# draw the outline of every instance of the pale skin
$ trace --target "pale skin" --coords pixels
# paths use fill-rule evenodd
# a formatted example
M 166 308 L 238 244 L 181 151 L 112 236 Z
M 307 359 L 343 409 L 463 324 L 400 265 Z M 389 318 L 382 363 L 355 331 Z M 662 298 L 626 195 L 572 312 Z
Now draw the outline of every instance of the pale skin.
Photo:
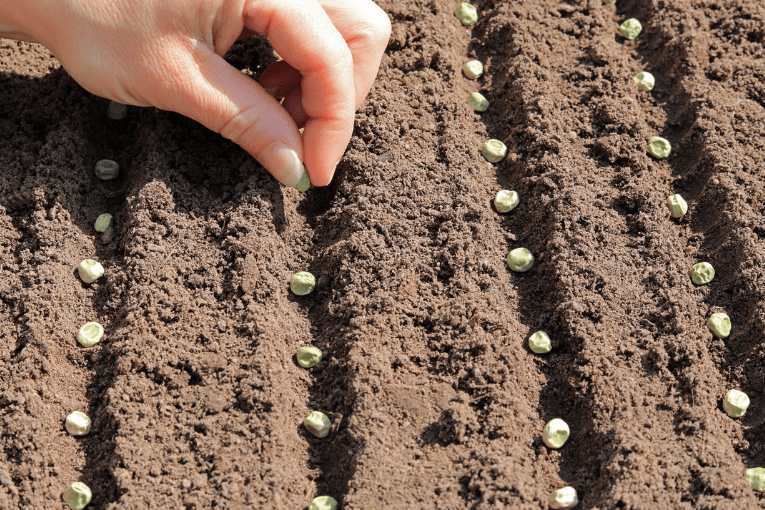
M 152 106 L 186 115 L 241 146 L 287 187 L 296 185 L 302 175 L 304 163 L 313 185 L 328 185 L 352 135 L 355 112 L 371 88 L 390 35 L 390 19 L 372 0 L 0 0 L 0 36 L 43 44 L 57 57 L 70 75 L 87 90 L 95 94 L 127 105 Z M 222 57 L 236 40 L 255 33 L 267 36 L 277 53 L 284 59 L 268 67 L 259 83 L 231 66 Z M 282 105 L 271 94 L 285 99 Z

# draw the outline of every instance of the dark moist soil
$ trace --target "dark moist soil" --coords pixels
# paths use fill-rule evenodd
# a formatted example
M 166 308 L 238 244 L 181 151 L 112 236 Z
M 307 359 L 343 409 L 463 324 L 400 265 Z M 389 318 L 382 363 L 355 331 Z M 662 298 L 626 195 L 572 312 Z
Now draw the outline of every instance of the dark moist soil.
M 745 468 L 765 465 L 765 348 L 765 30 L 765 7 L 759 1 L 619 0 L 614 7 L 599 0 L 476 0 L 479 24 L 466 29 L 452 16 L 456 1 L 387 0 L 378 3 L 392 16 L 393 32 L 376 84 L 357 115 L 356 130 L 332 186 L 303 193 L 280 186 L 236 146 L 179 115 L 132 107 L 122 122 L 106 118 L 107 101 L 84 92 L 41 46 L 2 40 L 0 48 L 0 508 L 62 509 L 61 493 L 70 482 L 81 479 L 93 489 L 92 509 L 249 508 L 304 509 L 315 495 L 331 494 L 347 509 L 389 508 L 430 509 L 546 508 L 547 493 L 568 484 L 577 489 L 581 508 L 763 508 L 765 501 L 743 478 Z M 275 57 L 264 40 L 254 39 L 232 47 L 228 61 L 257 77 Z M 541 441 L 542 427 L 555 416 L 570 423 L 572 436 L 561 450 L 549 450 Z M 733 387 L 747 392 L 753 403 L 743 419 L 732 419 L 722 411 L 721 398 Z M 300 422 L 313 409 L 331 417 L 334 429 L 325 440 L 307 435 Z M 507 251 L 525 245 L 537 258 L 530 272 L 514 275 L 503 262 Z M 302 269 L 318 275 L 317 291 L 300 299 L 288 291 L 289 276 Z M 93 418 L 93 432 L 83 439 L 66 435 L 63 419 L 77 409 Z M 107 331 L 99 345 L 85 350 L 74 339 L 79 326 L 96 319 Z M 89 286 L 80 282 L 75 269 L 84 257 L 101 260 L 106 277 Z M 726 340 L 714 339 L 704 322 L 715 310 L 729 313 L 734 329 Z M 500 188 L 518 190 L 522 203 L 508 215 L 494 212 L 491 199 Z M 498 138 L 508 145 L 508 158 L 492 166 L 479 155 L 485 139 Z M 321 347 L 326 357 L 307 371 L 296 364 L 293 353 L 305 343 Z M 94 177 L 93 164 L 102 157 L 117 160 L 123 171 L 115 182 L 101 182 Z M 708 286 L 694 287 L 688 272 L 699 261 L 711 261 L 718 274 Z M 674 150 L 667 160 L 652 160 L 645 147 L 653 134 L 670 139 Z M 551 335 L 553 352 L 535 356 L 525 344 L 537 329 Z M 643 22 L 643 33 L 631 43 L 616 35 L 618 24 L 631 16 Z M 680 220 L 670 219 L 665 199 L 676 192 L 686 197 L 690 213 Z M 464 78 L 460 67 L 471 57 L 485 62 L 485 75 L 475 82 Z M 644 69 L 657 76 L 653 93 L 638 92 L 631 78 Z M 476 88 L 492 103 L 484 114 L 473 113 L 465 99 Z M 115 215 L 114 231 L 98 235 L 92 223 L 104 211 Z

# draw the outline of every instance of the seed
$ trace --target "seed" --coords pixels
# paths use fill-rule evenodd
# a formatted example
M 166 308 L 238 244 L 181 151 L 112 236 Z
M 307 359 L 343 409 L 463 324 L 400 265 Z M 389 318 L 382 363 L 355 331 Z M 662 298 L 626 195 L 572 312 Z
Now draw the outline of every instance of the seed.
M 310 433 L 319 438 L 324 438 L 329 434 L 331 423 L 328 417 L 324 413 L 317 411 L 312 411 L 305 419 L 303 424 Z
M 713 267 L 710 263 L 706 262 L 702 262 L 696 264 L 692 266 L 691 276 L 693 284 L 699 285 L 703 285 L 709 283 L 713 279 L 715 275 L 715 271 Z
M 110 119 L 115 120 L 121 120 L 125 118 L 127 114 L 127 105 L 114 101 L 110 101 L 107 111 L 107 115 Z
M 730 318 L 724 313 L 718 312 L 712 314 L 708 320 L 706 325 L 713 333 L 717 338 L 723 339 L 729 336 L 731 328 Z
M 466 26 L 472 25 L 476 23 L 478 18 L 476 9 L 473 5 L 469 3 L 463 2 L 458 5 L 454 12 L 455 16 Z
M 69 505 L 72 510 L 82 510 L 85 506 L 89 504 L 92 498 L 92 494 L 91 491 L 87 485 L 81 482 L 74 482 L 68 486 L 68 487 L 64 493 L 63 498 L 65 502 Z
M 656 136 L 652 136 L 650 140 L 649 147 L 648 149 L 650 154 L 658 159 L 663 159 L 668 157 L 671 151 L 671 146 L 668 140 Z
M 681 195 L 677 194 L 668 197 L 667 201 L 672 217 L 677 219 L 682 217 L 686 214 L 688 210 L 688 206 L 686 202 Z
M 468 98 L 468 103 L 474 110 L 479 112 L 483 112 L 487 110 L 489 106 L 489 102 L 483 95 L 478 92 L 472 92 Z
M 301 296 L 309 294 L 314 288 L 316 283 L 315 278 L 311 273 L 303 271 L 294 274 L 291 279 L 290 286 L 291 289 L 294 294 Z
M 534 257 L 528 249 L 524 248 L 516 248 L 508 253 L 506 261 L 511 270 L 518 272 L 527 272 L 532 266 L 534 261 Z
M 74 411 L 66 417 L 65 427 L 68 433 L 75 436 L 87 435 L 91 429 L 92 423 L 89 417 L 85 414 L 79 411 Z
M 102 159 L 97 162 L 95 168 L 95 172 L 97 177 L 102 180 L 106 181 L 110 181 L 116 179 L 119 174 L 119 165 L 115 161 L 106 159 Z
M 77 341 L 84 347 L 90 347 L 98 343 L 102 338 L 104 334 L 104 329 L 98 322 L 89 322 L 82 326 L 77 333 Z
M 79 276 L 84 282 L 89 284 L 94 282 L 104 274 L 104 267 L 98 262 L 91 259 L 85 259 L 79 264 L 78 268 Z
M 634 18 L 630 18 L 621 24 L 619 30 L 620 35 L 629 40 L 635 39 L 640 33 L 642 29 L 642 24 L 638 20 Z
M 549 447 L 555 449 L 562 447 L 567 440 L 570 434 L 570 430 L 567 424 L 562 419 L 556 418 L 547 423 L 544 427 L 542 437 L 545 444 Z
M 102 233 L 106 231 L 110 227 L 113 216 L 107 212 L 103 214 L 99 215 L 95 222 L 94 226 L 96 231 Z
M 306 368 L 310 368 L 316 365 L 321 361 L 322 357 L 322 351 L 315 347 L 311 346 L 304 346 L 299 348 L 297 352 L 297 360 L 300 366 Z
M 640 90 L 645 91 L 650 91 L 654 88 L 655 82 L 655 78 L 651 73 L 645 72 L 640 72 L 633 78 L 635 83 Z
M 738 390 L 732 388 L 726 395 L 723 402 L 723 407 L 726 413 L 735 418 L 740 417 L 744 415 L 750 403 L 749 397 L 744 393 Z
M 300 180 L 296 186 L 295 186 L 299 191 L 303 192 L 307 191 L 310 187 L 311 183 L 310 182 L 310 178 L 306 170 L 304 172 Z
M 548 497 L 548 503 L 550 508 L 558 510 L 568 510 L 577 506 L 578 502 L 578 498 L 575 489 L 567 485 L 566 487 L 552 491 Z
M 606 4 L 615 4 L 616 2 L 616 0 L 604 0 L 602 1 Z
M 502 190 L 495 195 L 494 203 L 496 210 L 501 213 L 511 212 L 519 203 L 519 196 L 516 191 Z
M 307 510 L 336 510 L 338 505 L 337 501 L 333 498 L 329 496 L 320 496 L 313 499 L 310 504 Z
M 480 77 L 483 73 L 483 65 L 480 61 L 476 60 L 471 60 L 466 63 L 463 68 L 463 71 L 466 76 L 471 79 L 476 79 Z
M 489 162 L 494 163 L 501 161 L 506 155 L 507 149 L 504 143 L 498 140 L 494 139 L 490 139 L 485 142 L 482 151 L 483 155 Z
M 535 353 L 541 354 L 550 352 L 552 347 L 550 338 L 545 332 L 541 331 L 537 331 L 529 337 L 529 341 L 528 341 L 530 349 Z
M 760 492 L 765 491 L 765 468 L 759 467 L 754 468 L 750 468 L 745 471 L 745 477 L 750 483 L 752 489 Z

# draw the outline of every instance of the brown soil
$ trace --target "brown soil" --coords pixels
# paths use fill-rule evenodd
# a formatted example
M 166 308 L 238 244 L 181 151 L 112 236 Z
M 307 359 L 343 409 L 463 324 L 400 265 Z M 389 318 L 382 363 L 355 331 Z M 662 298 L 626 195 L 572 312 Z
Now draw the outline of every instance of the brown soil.
M 756 0 L 618 0 L 616 7 L 597 0 L 475 0 L 481 21 L 466 29 L 453 17 L 454 0 L 385 0 L 379 2 L 393 20 L 393 34 L 375 87 L 358 114 L 355 134 L 331 187 L 303 193 L 281 187 L 237 147 L 179 115 L 133 107 L 123 122 L 106 118 L 106 101 L 88 94 L 40 46 L 0 40 L 0 508 L 61 509 L 61 493 L 69 482 L 82 479 L 94 490 L 93 509 L 305 508 L 314 495 L 333 494 L 345 509 L 386 508 L 436 509 L 545 508 L 548 491 L 568 484 L 578 489 L 582 508 L 762 508 L 765 501 L 743 478 L 744 469 L 765 464 L 765 350 L 762 345 L 765 328 L 765 6 Z M 232 48 L 230 62 L 257 75 L 275 58 L 264 41 L 255 38 Z M 540 441 L 543 424 L 554 416 L 567 420 L 573 434 L 562 450 L 550 450 Z M 747 392 L 753 403 L 743 419 L 731 419 L 721 409 L 721 399 L 731 387 Z M 328 413 L 335 428 L 325 440 L 307 435 L 300 422 L 314 408 Z M 504 254 L 518 246 L 528 247 L 537 257 L 531 272 L 514 275 L 504 264 Z M 308 269 L 321 278 L 314 294 L 298 299 L 287 290 L 291 273 Z M 65 415 L 79 408 L 94 418 L 93 432 L 84 438 L 69 437 L 63 427 Z M 108 332 L 100 345 L 84 350 L 73 339 L 81 323 L 100 320 Z M 88 256 L 103 261 L 108 276 L 89 287 L 76 278 L 76 265 Z M 522 205 L 505 216 L 494 212 L 490 198 L 502 188 L 518 190 Z M 494 166 L 483 161 L 479 149 L 486 138 L 499 138 L 509 146 L 508 158 Z M 726 311 L 734 324 L 730 338 L 718 341 L 704 326 L 713 311 Z M 296 365 L 293 353 L 304 343 L 323 349 L 326 360 L 309 371 Z M 101 158 L 117 159 L 124 172 L 114 183 L 98 182 L 91 168 Z M 712 284 L 695 288 L 688 277 L 691 265 L 706 259 L 718 272 Z M 675 147 L 669 159 L 657 162 L 645 153 L 651 135 L 665 136 Z M 555 350 L 536 356 L 525 345 L 530 332 L 547 330 Z M 617 24 L 631 16 L 643 21 L 643 33 L 632 43 L 616 35 Z M 670 219 L 664 200 L 681 192 L 691 209 L 683 220 Z M 486 75 L 474 83 L 459 72 L 468 57 L 485 61 Z M 644 69 L 658 79 L 653 93 L 639 93 L 630 79 Z M 465 102 L 476 87 L 492 102 L 489 111 L 476 115 Z M 92 223 L 103 211 L 115 215 L 116 229 L 102 237 Z

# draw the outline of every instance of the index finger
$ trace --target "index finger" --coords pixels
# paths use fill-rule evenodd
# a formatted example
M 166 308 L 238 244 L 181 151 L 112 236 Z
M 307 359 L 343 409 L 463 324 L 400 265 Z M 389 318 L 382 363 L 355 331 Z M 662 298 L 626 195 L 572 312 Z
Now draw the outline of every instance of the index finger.
M 268 37 L 274 48 L 288 64 L 300 72 L 303 106 L 309 118 L 303 133 L 304 162 L 313 184 L 322 186 L 330 182 L 336 166 L 345 151 L 353 130 L 356 96 L 354 81 L 352 54 L 345 41 L 322 8 L 316 0 L 250 0 L 244 10 L 245 25 L 250 29 Z

